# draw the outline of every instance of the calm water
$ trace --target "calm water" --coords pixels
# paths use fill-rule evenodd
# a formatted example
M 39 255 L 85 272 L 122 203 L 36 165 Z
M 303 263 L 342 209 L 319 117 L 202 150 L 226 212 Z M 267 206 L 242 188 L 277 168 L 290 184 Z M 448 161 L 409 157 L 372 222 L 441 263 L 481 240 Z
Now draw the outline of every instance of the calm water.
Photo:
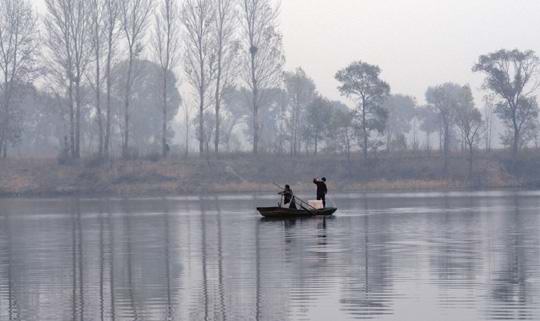
M 490 193 L 341 195 L 333 200 L 341 208 L 334 219 L 310 219 L 291 221 L 264 221 L 254 210 L 256 205 L 274 205 L 273 198 L 249 197 L 230 197 L 118 200 L 0 200 L 0 320 L 318 320 L 354 320 L 358 319 L 414 321 L 425 320 L 540 320 L 540 193 Z

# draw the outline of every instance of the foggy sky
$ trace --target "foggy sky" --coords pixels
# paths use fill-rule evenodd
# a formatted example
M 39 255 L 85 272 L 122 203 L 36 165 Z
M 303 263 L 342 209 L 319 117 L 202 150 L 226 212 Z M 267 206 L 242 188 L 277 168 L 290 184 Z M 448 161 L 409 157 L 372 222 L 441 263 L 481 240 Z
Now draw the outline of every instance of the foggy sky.
M 479 55 L 503 48 L 533 49 L 540 54 L 540 1 L 535 0 L 281 0 L 280 18 L 288 70 L 301 65 L 315 81 L 321 93 L 335 99 L 340 98 L 334 78 L 335 71 L 358 59 L 380 66 L 383 70 L 382 76 L 392 87 L 392 92 L 413 95 L 423 102 L 425 90 L 428 86 L 450 81 L 466 84 L 470 84 L 480 105 L 482 76 L 471 73 L 471 68 Z M 44 13 L 44 0 L 34 0 L 39 12 Z

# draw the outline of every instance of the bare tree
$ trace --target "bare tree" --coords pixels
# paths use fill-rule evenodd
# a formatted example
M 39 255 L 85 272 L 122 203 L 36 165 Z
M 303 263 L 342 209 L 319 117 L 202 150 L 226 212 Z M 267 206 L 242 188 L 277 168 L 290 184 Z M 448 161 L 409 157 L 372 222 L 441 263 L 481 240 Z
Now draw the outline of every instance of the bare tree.
M 182 10 L 182 21 L 186 31 L 185 44 L 185 70 L 189 84 L 195 89 L 197 98 L 198 108 L 198 130 L 199 150 L 200 154 L 204 153 L 205 130 L 204 129 L 204 112 L 207 106 L 207 96 L 213 80 L 215 67 L 212 65 L 215 61 L 214 55 L 213 32 L 215 13 L 212 0 L 186 0 L 183 5 Z
M 35 15 L 34 17 L 30 1 L 22 0 L 0 0 L 0 69 L 2 72 L 2 81 L 1 85 L 3 96 L 0 112 L 0 152 L 4 158 L 7 157 L 8 144 L 10 140 L 10 130 L 15 124 L 11 124 L 12 104 L 17 84 L 28 80 L 34 68 L 37 39 Z
M 225 89 L 232 86 L 234 82 L 236 74 L 236 69 L 237 55 L 239 47 L 235 37 L 235 30 L 237 26 L 236 7 L 236 0 L 214 0 L 215 14 L 214 39 L 216 60 L 215 85 L 215 121 L 214 150 L 216 154 L 219 153 L 220 138 L 221 110 Z
M 48 33 L 48 45 L 52 59 L 51 64 L 51 71 L 57 76 L 57 80 L 61 86 L 65 87 L 68 98 L 70 126 L 70 149 L 73 158 L 80 158 L 81 109 L 82 105 L 82 94 L 81 90 L 83 77 L 90 61 L 91 51 L 91 43 L 90 39 L 91 25 L 90 2 L 83 0 L 45 0 L 48 11 L 45 23 Z
M 104 35 L 107 27 L 105 23 L 106 19 L 105 13 L 107 8 L 107 3 L 103 0 L 91 0 L 91 10 L 92 28 L 91 35 L 94 54 L 94 65 L 95 69 L 94 74 L 94 80 L 96 116 L 98 125 L 98 153 L 101 158 L 104 153 L 104 132 L 103 115 L 101 105 L 102 75 L 102 70 L 103 44 L 105 39 Z
M 111 135 L 112 102 L 111 102 L 113 78 L 111 72 L 115 56 L 115 50 L 119 39 L 120 31 L 120 0 L 104 0 L 106 5 L 104 13 L 104 17 L 106 45 L 106 65 L 105 69 L 106 87 L 106 118 L 104 144 L 104 154 L 108 157 L 110 153 Z
M 129 130 L 130 118 L 129 110 L 134 77 L 133 72 L 134 62 L 138 57 L 142 51 L 142 42 L 145 36 L 148 23 L 148 18 L 151 14 L 153 5 L 153 0 L 121 0 L 120 4 L 122 23 L 122 27 L 127 44 L 128 54 L 128 66 L 125 84 L 124 109 L 124 115 L 122 150 L 122 156 L 125 158 L 129 156 L 129 138 L 130 134 Z
M 167 136 L 168 120 L 167 116 L 168 104 L 168 99 L 169 73 L 175 69 L 179 61 L 180 55 L 180 27 L 178 23 L 179 13 L 179 9 L 176 0 L 161 0 L 160 6 L 155 15 L 155 28 L 153 38 L 153 45 L 154 51 L 163 73 L 162 82 L 162 100 L 162 131 L 161 136 L 162 142 L 162 156 L 165 157 L 168 151 Z
M 284 57 L 282 51 L 282 37 L 277 28 L 277 19 L 278 13 L 277 9 L 273 8 L 270 0 L 242 0 L 242 8 L 241 21 L 243 32 L 242 38 L 243 44 L 242 48 L 243 52 L 242 56 L 244 60 L 242 64 L 244 67 L 243 74 L 243 78 L 251 93 L 251 102 L 253 113 L 252 117 L 253 125 L 253 153 L 257 155 L 259 148 L 259 141 L 260 129 L 259 112 L 260 106 L 263 100 L 263 90 L 275 87 L 281 81 L 282 67 L 284 63 Z

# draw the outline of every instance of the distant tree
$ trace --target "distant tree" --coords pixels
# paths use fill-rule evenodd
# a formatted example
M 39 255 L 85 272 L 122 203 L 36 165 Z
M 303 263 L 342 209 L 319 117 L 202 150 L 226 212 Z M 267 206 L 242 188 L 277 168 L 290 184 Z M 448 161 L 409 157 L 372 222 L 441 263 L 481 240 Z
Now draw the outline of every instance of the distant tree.
M 130 120 L 130 105 L 132 97 L 133 77 L 134 72 L 133 67 L 135 61 L 143 51 L 142 42 L 145 36 L 148 23 L 148 17 L 152 14 L 153 0 L 122 0 L 120 3 L 120 8 L 124 38 L 126 40 L 128 53 L 128 66 L 126 72 L 126 80 L 125 84 L 126 88 L 124 92 L 124 113 L 122 145 L 122 156 L 125 158 L 129 157 Z
M 289 123 L 289 102 L 288 95 L 286 90 L 282 90 L 278 99 L 278 122 L 277 131 L 278 129 L 277 138 L 277 153 L 281 154 L 285 153 L 285 144 L 286 140 L 291 141 L 287 126 Z
M 387 111 L 388 117 L 385 130 L 387 141 L 387 150 L 391 151 L 393 143 L 398 139 L 405 140 L 405 135 L 411 131 L 411 123 L 416 115 L 416 102 L 411 96 L 397 95 L 391 95 L 386 98 L 382 107 Z
M 238 26 L 237 11 L 236 0 L 214 0 L 215 14 L 213 33 L 215 38 L 213 43 L 215 47 L 213 50 L 215 53 L 215 85 L 214 100 L 215 108 L 214 112 L 215 116 L 214 133 L 214 150 L 216 154 L 219 153 L 219 149 L 221 137 L 221 109 L 226 88 L 233 86 L 237 75 L 239 44 L 235 32 Z
M 473 68 L 473 72 L 481 72 L 486 76 L 484 87 L 496 94 L 501 101 L 497 104 L 496 113 L 504 122 L 512 136 L 512 151 L 515 158 L 517 156 L 522 139 L 522 130 L 531 126 L 531 122 L 534 122 L 538 114 L 537 108 L 534 108 L 533 97 L 533 93 L 538 87 L 537 77 L 540 60 L 533 50 L 524 51 L 503 49 L 498 51 L 481 56 Z
M 281 115 L 281 108 L 282 104 L 281 101 L 283 94 L 282 88 L 268 88 L 260 91 L 259 109 L 260 113 L 259 120 L 259 128 L 260 134 L 259 147 L 259 151 L 270 152 L 276 152 L 279 148 L 279 131 Z M 248 133 L 247 137 L 253 137 L 253 122 L 248 122 L 247 127 Z M 250 102 L 252 102 L 251 92 L 247 91 L 244 99 Z
M 431 135 L 438 130 L 439 130 L 440 126 L 439 116 L 437 111 L 435 107 L 428 105 L 418 108 L 418 116 L 421 122 L 420 125 L 420 129 L 426 133 L 426 150 L 429 151 L 431 150 Z
M 242 77 L 248 88 L 251 92 L 252 122 L 252 133 L 253 153 L 257 154 L 259 150 L 260 130 L 260 114 L 261 105 L 265 99 L 262 94 L 269 89 L 277 87 L 281 79 L 284 57 L 282 51 L 282 37 L 277 28 L 277 10 L 273 8 L 271 0 L 241 0 L 241 18 L 242 33 L 241 37 L 242 45 Z
M 494 99 L 493 95 L 485 95 L 483 101 L 484 101 L 483 116 L 485 128 L 484 129 L 485 146 L 485 150 L 489 152 L 492 148 L 492 141 L 495 113 L 495 107 Z
M 462 103 L 458 105 L 455 114 L 456 125 L 461 134 L 461 136 L 468 152 L 468 162 L 469 166 L 468 169 L 469 178 L 472 178 L 473 168 L 473 162 L 474 150 L 477 146 L 480 140 L 483 126 L 482 115 L 478 109 L 474 105 L 472 93 L 469 87 L 468 92 Z
M 198 108 L 198 114 L 196 118 L 198 121 L 198 133 L 196 136 L 199 141 L 199 153 L 202 155 L 205 149 L 204 131 L 205 119 L 205 110 L 210 105 L 208 97 L 214 77 L 215 59 L 213 32 L 215 15 L 215 11 L 212 0 L 187 0 L 183 3 L 182 10 L 182 21 L 186 34 L 184 42 L 185 54 L 184 61 L 187 80 L 191 87 L 195 90 Z
M 155 56 L 162 70 L 162 108 L 161 112 L 162 116 L 161 137 L 161 153 L 164 158 L 168 151 L 167 135 L 169 118 L 167 114 L 168 108 L 167 104 L 169 99 L 168 95 L 170 83 L 169 84 L 170 73 L 173 72 L 178 64 L 180 56 L 180 26 L 178 22 L 179 14 L 179 9 L 177 4 L 177 0 L 161 0 L 158 9 L 155 14 L 155 26 L 152 42 Z
M 137 80 L 133 84 L 131 89 L 133 93 L 130 104 L 130 125 L 132 128 L 131 138 L 132 144 L 130 148 L 137 147 L 138 150 L 144 152 L 161 153 L 162 145 L 162 135 L 161 131 L 163 122 L 162 118 L 163 94 L 163 70 L 160 64 L 144 60 L 136 60 L 131 63 L 134 72 L 133 77 Z M 175 119 L 182 101 L 176 85 L 177 79 L 173 71 L 167 73 L 167 82 L 169 85 L 167 88 L 167 109 L 166 113 L 167 117 L 166 122 L 168 123 Z M 125 97 L 125 93 L 126 87 L 125 82 L 128 80 L 124 77 L 129 67 L 130 61 L 123 61 L 116 65 L 112 71 L 117 77 L 113 83 L 114 94 L 119 97 Z M 167 127 L 166 139 L 171 139 L 174 135 L 171 128 Z
M 346 105 L 340 102 L 334 101 L 332 103 L 333 107 L 331 119 L 329 123 L 329 135 L 333 140 L 333 147 L 338 152 L 345 152 L 349 161 L 350 161 L 353 137 L 354 133 L 353 122 L 354 111 L 350 110 Z
M 35 70 L 35 61 L 37 40 L 36 18 L 32 11 L 32 5 L 30 1 L 22 0 L 0 0 L 0 69 L 2 73 L 1 81 L 2 97 L 0 112 L 0 152 L 3 158 L 7 157 L 9 143 L 15 143 L 16 138 L 20 136 L 17 129 L 20 129 L 21 124 L 16 124 L 21 112 L 14 109 L 14 104 L 15 96 L 19 86 L 29 81 L 33 71 Z
M 333 107 L 331 102 L 327 99 L 319 95 L 307 106 L 304 129 L 307 136 L 313 141 L 314 147 L 314 154 L 317 155 L 320 143 L 328 133 L 329 126 L 332 116 Z
M 472 104 L 472 94 L 469 86 L 462 86 L 452 83 L 444 83 L 446 84 L 428 88 L 426 95 L 426 101 L 437 110 L 441 126 L 442 147 L 444 164 L 444 173 L 448 174 L 448 165 L 450 145 L 450 141 L 454 127 L 455 127 L 456 112 L 468 104 Z
M 241 125 L 247 122 L 250 112 L 250 107 L 249 94 L 245 88 L 238 89 L 233 87 L 227 87 L 224 92 L 223 129 L 223 142 L 228 152 L 231 152 L 232 144 L 235 139 L 235 130 Z
M 63 148 L 65 133 L 64 127 L 66 123 L 64 118 L 67 114 L 60 109 L 66 105 L 65 98 L 58 95 L 54 95 L 38 90 L 33 85 L 27 85 L 18 89 L 22 92 L 22 99 L 18 104 L 22 110 L 22 115 L 21 130 L 24 136 L 17 148 L 26 155 L 37 157 L 56 157 Z M 69 149 L 64 156 L 69 158 Z
M 361 143 L 360 144 L 363 151 L 364 159 L 368 159 L 368 152 L 371 132 L 376 131 L 380 133 L 384 130 L 387 114 L 383 107 L 384 101 L 390 93 L 390 86 L 380 78 L 381 71 L 379 67 L 359 61 L 353 63 L 344 69 L 337 72 L 335 77 L 341 84 L 338 88 L 343 96 L 354 99 L 357 103 L 357 116 L 359 119 L 359 131 Z
M 284 72 L 284 82 L 289 102 L 290 116 L 288 120 L 288 127 L 291 144 L 291 154 L 296 155 L 299 149 L 299 134 L 304 114 L 308 105 L 313 101 L 316 96 L 316 87 L 314 81 L 306 75 L 305 71 L 301 68 L 297 68 L 294 72 Z

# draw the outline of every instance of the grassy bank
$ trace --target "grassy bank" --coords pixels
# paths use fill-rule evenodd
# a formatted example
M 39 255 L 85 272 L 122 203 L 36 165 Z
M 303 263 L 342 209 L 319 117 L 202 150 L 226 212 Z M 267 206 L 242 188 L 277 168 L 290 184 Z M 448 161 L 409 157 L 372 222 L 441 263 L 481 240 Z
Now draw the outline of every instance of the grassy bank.
M 181 158 L 155 161 L 151 160 L 113 161 L 105 163 L 85 160 L 62 166 L 54 159 L 8 159 L 0 161 L 0 196 L 49 196 L 82 195 L 139 196 L 177 195 L 221 192 L 234 193 L 275 191 L 274 181 L 281 184 L 290 183 L 296 191 L 313 191 L 311 181 L 314 176 L 327 176 L 331 191 L 414 191 L 474 188 L 499 188 L 540 186 L 540 177 L 536 165 L 540 163 L 540 157 L 532 155 L 522 160 L 515 173 L 507 169 L 508 160 L 502 156 L 493 154 L 480 156 L 475 163 L 473 178 L 468 177 L 466 160 L 458 154 L 451 159 L 448 175 L 442 175 L 442 160 L 436 155 L 412 154 L 382 155 L 366 163 L 359 159 L 348 159 L 336 157 L 295 157 L 268 155 L 256 157 L 248 155 L 222 156 L 218 159 Z

